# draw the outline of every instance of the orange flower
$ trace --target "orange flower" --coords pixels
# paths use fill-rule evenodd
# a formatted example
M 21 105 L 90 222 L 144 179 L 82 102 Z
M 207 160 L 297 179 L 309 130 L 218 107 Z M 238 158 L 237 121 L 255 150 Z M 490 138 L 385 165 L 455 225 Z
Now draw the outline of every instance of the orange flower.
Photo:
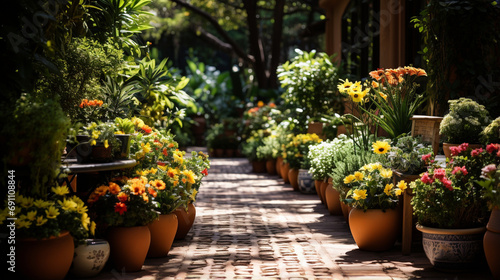
M 120 213 L 118 214 L 123 215 L 123 213 L 127 211 L 127 207 L 126 204 L 122 203 L 123 202 L 119 202 L 115 204 L 115 212 Z
M 188 181 L 187 180 L 186 178 L 182 178 L 183 185 L 184 184 Z
M 130 187 L 131 190 L 134 195 L 140 195 L 144 193 L 145 189 L 145 184 L 144 184 L 137 178 L 130 180 L 132 181 L 132 185 Z
M 98 106 L 102 106 L 103 105 L 103 101 L 101 100 L 97 100 L 96 102 Z
M 94 190 L 94 194 L 95 193 L 98 195 L 104 195 L 108 192 L 109 188 L 108 186 L 103 185 L 101 186 L 100 186 Z
M 269 102 L 269 107 L 274 108 L 276 107 L 275 103 L 271 102 L 270 104 Z
M 178 180 L 175 180 L 173 183 L 174 188 L 175 187 L 179 184 Z
M 166 148 L 165 147 L 162 151 L 162 152 L 164 156 L 168 156 L 168 152 Z
M 177 171 L 174 169 L 170 168 L 167 172 L 167 174 L 170 178 L 174 178 L 177 174 Z
M 173 143 L 169 143 L 167 147 L 170 148 L 174 148 L 175 146 L 175 144 Z
M 122 192 L 120 192 L 117 196 L 117 197 L 120 202 L 124 202 L 128 201 L 128 195 L 126 193 Z
M 148 134 L 152 132 L 152 128 L 147 125 L 143 125 L 141 128 L 144 132 Z
M 379 86 L 379 84 L 377 82 L 373 81 L 372 80 L 371 84 L 373 88 L 378 88 Z
M 259 108 L 264 106 L 264 102 L 262 101 L 258 101 L 257 105 Z
M 157 193 L 155 189 L 153 188 L 148 188 L 148 193 L 154 197 L 158 196 L 157 195 Z
M 109 190 L 111 194 L 115 194 L 115 195 L 119 193 L 121 190 L 120 186 L 117 184 L 113 182 L 110 182 L 109 185 Z
M 398 80 L 389 72 L 386 72 L 385 75 L 389 84 L 394 86 L 398 84 Z
M 418 72 L 417 71 L 417 76 L 427 76 L 427 74 L 425 70 L 423 69 L 418 68 L 417 70 Z
M 91 204 L 95 202 L 99 199 L 100 196 L 94 192 L 92 193 L 91 193 L 87 201 L 87 202 Z
M 380 69 L 379 67 L 379 69 L 372 71 L 369 73 L 370 76 L 378 81 L 383 77 L 381 76 L 384 72 L 384 69 Z
M 92 100 L 88 102 L 88 105 L 91 106 L 95 106 L 96 105 L 96 101 L 94 100 Z
M 142 197 L 145 202 L 149 202 L 149 196 L 148 198 L 147 193 L 143 192 L 145 193 L 142 193 Z
M 159 190 L 164 190 L 166 188 L 166 184 L 161 180 L 153 180 L 155 181 L 151 181 L 149 184 L 155 188 Z

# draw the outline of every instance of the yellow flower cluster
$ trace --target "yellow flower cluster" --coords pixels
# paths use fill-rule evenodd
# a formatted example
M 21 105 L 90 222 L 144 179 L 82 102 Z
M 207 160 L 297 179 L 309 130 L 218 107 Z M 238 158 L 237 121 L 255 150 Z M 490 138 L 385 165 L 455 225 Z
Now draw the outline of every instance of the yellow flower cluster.
M 370 89 L 365 83 L 365 89 L 363 89 L 363 86 L 360 81 L 354 82 L 350 82 L 347 78 L 342 84 L 338 85 L 339 92 L 342 93 L 346 93 L 351 97 L 354 102 L 358 103 L 363 102 L 365 96 L 369 93 Z

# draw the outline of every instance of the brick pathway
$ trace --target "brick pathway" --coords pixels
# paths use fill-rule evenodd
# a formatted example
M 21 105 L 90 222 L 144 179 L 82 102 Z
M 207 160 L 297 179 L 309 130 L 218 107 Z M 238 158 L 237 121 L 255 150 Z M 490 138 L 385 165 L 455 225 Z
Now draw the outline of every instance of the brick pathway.
M 420 244 L 414 244 L 412 254 L 408 256 L 401 255 L 401 248 L 398 243 L 391 251 L 378 253 L 360 251 L 355 244 L 343 216 L 331 216 L 316 195 L 308 195 L 295 192 L 277 176 L 251 173 L 251 168 L 246 159 L 226 159 L 212 158 L 212 166 L 200 190 L 196 204 L 197 213 L 195 223 L 185 240 L 175 242 L 167 258 L 147 259 L 142 271 L 134 273 L 121 273 L 107 268 L 96 279 L 272 279 L 472 279 L 491 279 L 486 266 L 481 274 L 463 273 L 458 274 L 437 272 L 433 269 L 424 254 Z

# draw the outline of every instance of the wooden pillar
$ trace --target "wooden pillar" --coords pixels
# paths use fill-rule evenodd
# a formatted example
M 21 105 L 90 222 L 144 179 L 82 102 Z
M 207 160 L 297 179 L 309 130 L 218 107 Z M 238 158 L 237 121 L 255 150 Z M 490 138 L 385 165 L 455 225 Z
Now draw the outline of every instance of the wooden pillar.
M 395 68 L 401 66 L 405 66 L 405 1 L 401 0 L 380 0 L 380 68 Z
M 338 63 L 341 59 L 342 35 L 342 16 L 350 0 L 319 0 L 319 6 L 325 10 L 326 17 L 325 42 L 326 40 L 325 52 L 329 55 L 337 54 L 335 59 Z

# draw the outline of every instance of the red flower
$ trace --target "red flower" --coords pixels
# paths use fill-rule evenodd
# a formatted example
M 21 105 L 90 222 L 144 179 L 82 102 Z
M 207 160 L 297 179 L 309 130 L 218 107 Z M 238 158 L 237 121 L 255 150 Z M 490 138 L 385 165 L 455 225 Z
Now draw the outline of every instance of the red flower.
M 162 151 L 162 152 L 164 156 L 168 156 L 168 152 L 166 148 L 165 147 Z
M 478 156 L 483 152 L 483 148 L 478 148 L 480 149 L 475 149 L 470 152 L 470 154 L 472 157 L 476 157 Z
M 164 166 L 167 165 L 163 162 L 158 161 L 157 164 L 157 165 L 162 166 Z
M 495 144 L 491 143 L 492 144 L 487 145 L 486 150 L 488 153 L 492 154 L 496 152 L 498 149 L 499 151 L 500 146 L 499 144 Z
M 451 180 L 450 180 L 445 177 L 445 179 L 444 177 L 441 181 L 445 187 L 451 191 L 453 191 L 452 183 Z
M 459 145 L 459 147 L 461 151 L 465 151 L 469 148 L 469 144 L 467 143 L 463 143 Z
M 439 168 L 434 170 L 434 178 L 439 179 L 441 181 L 444 177 L 445 179 L 446 173 L 445 169 Z
M 454 146 L 456 147 L 450 147 L 450 151 L 452 156 L 457 156 L 461 151 L 460 147 L 458 146 Z
M 119 202 L 115 204 L 115 212 L 120 213 L 118 214 L 123 215 L 123 213 L 127 211 L 127 207 L 124 203 L 120 202 Z
M 148 134 L 152 132 L 152 128 L 147 125 L 144 125 L 141 129 L 146 133 Z
M 422 160 L 426 162 L 431 158 L 432 154 L 430 152 L 429 154 L 423 155 L 422 156 Z
M 208 172 L 206 168 L 201 172 L 204 176 L 207 176 L 208 174 Z
M 424 183 L 427 184 L 431 184 L 433 181 L 433 179 L 429 177 L 429 173 L 427 172 L 425 172 L 422 176 L 420 180 Z
M 452 174 L 456 175 L 457 173 L 459 174 L 463 174 L 461 175 L 465 176 L 469 173 L 468 172 L 464 165 L 463 167 L 462 165 L 462 167 L 456 166 L 455 168 L 454 166 L 454 170 L 453 168 Z

